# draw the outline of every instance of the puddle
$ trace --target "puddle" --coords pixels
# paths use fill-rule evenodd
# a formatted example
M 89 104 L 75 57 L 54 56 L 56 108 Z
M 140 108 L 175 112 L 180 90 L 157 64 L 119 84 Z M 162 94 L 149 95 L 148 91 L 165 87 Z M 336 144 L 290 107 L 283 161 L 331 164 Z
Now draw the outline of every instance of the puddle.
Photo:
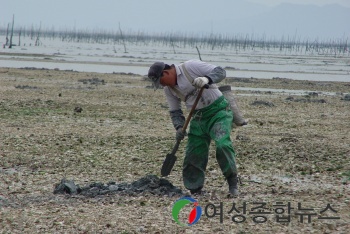
M 306 90 L 299 90 L 281 89 L 263 88 L 259 88 L 241 87 L 236 87 L 232 86 L 231 88 L 232 90 L 243 91 L 263 92 L 271 92 L 289 95 L 306 95 L 310 93 L 316 93 L 319 95 L 335 96 L 338 95 L 336 92 L 325 92 Z M 245 95 L 243 94 L 237 94 L 240 95 Z

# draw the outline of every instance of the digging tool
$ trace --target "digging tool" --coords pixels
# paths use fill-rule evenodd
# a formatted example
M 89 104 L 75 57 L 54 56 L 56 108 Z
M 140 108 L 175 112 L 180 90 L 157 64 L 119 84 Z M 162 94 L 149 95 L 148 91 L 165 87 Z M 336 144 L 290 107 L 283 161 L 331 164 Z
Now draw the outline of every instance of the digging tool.
M 161 170 L 161 175 L 164 176 L 168 176 L 170 173 L 177 159 L 176 155 L 175 154 L 177 151 L 179 147 L 181 140 L 177 140 L 175 145 L 172 150 L 171 153 L 167 154 L 167 155 L 163 163 Z M 201 88 L 194 103 L 188 116 L 182 129 L 183 133 L 185 133 L 188 125 L 195 109 L 198 103 L 198 102 L 202 95 L 203 91 L 205 88 L 209 88 L 209 84 L 208 86 L 207 84 Z

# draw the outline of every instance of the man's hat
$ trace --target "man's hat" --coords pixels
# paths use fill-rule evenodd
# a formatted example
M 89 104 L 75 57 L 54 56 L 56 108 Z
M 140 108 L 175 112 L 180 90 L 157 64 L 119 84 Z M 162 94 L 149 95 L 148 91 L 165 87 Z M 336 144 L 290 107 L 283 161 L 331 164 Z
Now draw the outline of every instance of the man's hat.
M 160 79 L 163 71 L 165 67 L 165 64 L 162 62 L 155 62 L 150 68 L 148 72 L 148 76 L 152 81 L 155 88 L 156 89 L 158 89 L 160 85 Z

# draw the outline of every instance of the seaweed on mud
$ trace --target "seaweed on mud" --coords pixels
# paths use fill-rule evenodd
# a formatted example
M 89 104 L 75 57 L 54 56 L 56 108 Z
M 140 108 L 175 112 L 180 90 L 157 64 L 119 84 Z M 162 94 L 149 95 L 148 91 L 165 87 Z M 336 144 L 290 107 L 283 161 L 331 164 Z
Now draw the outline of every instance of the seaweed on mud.
M 73 180 L 62 179 L 61 182 L 55 185 L 54 194 L 59 194 L 80 195 L 88 197 L 93 197 L 110 194 L 117 194 L 130 196 L 134 196 L 140 194 L 149 193 L 158 196 L 162 196 L 166 195 L 171 197 L 177 195 L 181 195 L 183 194 L 182 190 L 176 187 L 170 182 L 163 178 L 159 178 L 155 175 L 146 175 L 146 176 L 135 181 L 131 183 L 117 183 L 112 181 L 107 183 L 95 182 L 85 186 L 81 187 L 75 184 Z
M 39 89 L 39 88 L 35 86 L 22 85 L 19 85 L 15 86 L 15 88 L 20 89 Z
M 342 97 L 341 100 L 348 101 L 350 101 L 350 94 L 346 94 L 343 99 Z
M 271 107 L 276 106 L 271 102 L 259 100 L 257 100 L 253 102 L 252 101 L 251 105 L 256 106 L 266 106 Z
M 98 85 L 105 85 L 106 81 L 105 83 L 105 80 L 97 78 L 94 78 L 90 79 L 81 79 L 77 81 L 84 83 L 82 84 Z
M 295 98 L 291 96 L 290 96 L 285 99 L 288 101 L 298 102 L 307 103 L 326 103 L 328 102 L 324 99 L 311 99 L 310 97 L 304 98 Z

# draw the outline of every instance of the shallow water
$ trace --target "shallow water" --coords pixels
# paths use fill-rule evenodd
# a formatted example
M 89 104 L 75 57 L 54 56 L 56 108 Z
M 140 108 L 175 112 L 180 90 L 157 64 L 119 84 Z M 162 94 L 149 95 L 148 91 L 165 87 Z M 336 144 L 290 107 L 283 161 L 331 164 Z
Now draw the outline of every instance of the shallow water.
M 191 47 L 183 48 L 176 48 L 176 52 L 171 48 L 163 46 L 127 45 L 127 52 L 126 54 L 122 45 L 77 43 L 69 42 L 63 42 L 56 40 L 42 39 L 42 46 L 30 46 L 34 44 L 29 38 L 23 38 L 22 46 L 15 46 L 10 49 L 0 47 L 0 67 L 20 68 L 29 67 L 52 69 L 69 70 L 84 72 L 111 73 L 132 73 L 140 75 L 146 75 L 151 64 L 156 61 L 163 61 L 169 64 L 177 64 L 190 59 L 198 59 L 198 55 L 196 49 Z M 320 55 L 290 54 L 273 51 L 243 51 L 239 52 L 232 50 L 230 51 L 201 49 L 201 56 L 203 60 L 225 68 L 227 72 L 227 77 L 270 79 L 277 77 L 299 80 L 324 81 L 335 81 L 350 82 L 350 58 L 348 54 L 341 57 L 333 57 Z M 0 42 L 5 40 L 4 36 L 0 36 Z

